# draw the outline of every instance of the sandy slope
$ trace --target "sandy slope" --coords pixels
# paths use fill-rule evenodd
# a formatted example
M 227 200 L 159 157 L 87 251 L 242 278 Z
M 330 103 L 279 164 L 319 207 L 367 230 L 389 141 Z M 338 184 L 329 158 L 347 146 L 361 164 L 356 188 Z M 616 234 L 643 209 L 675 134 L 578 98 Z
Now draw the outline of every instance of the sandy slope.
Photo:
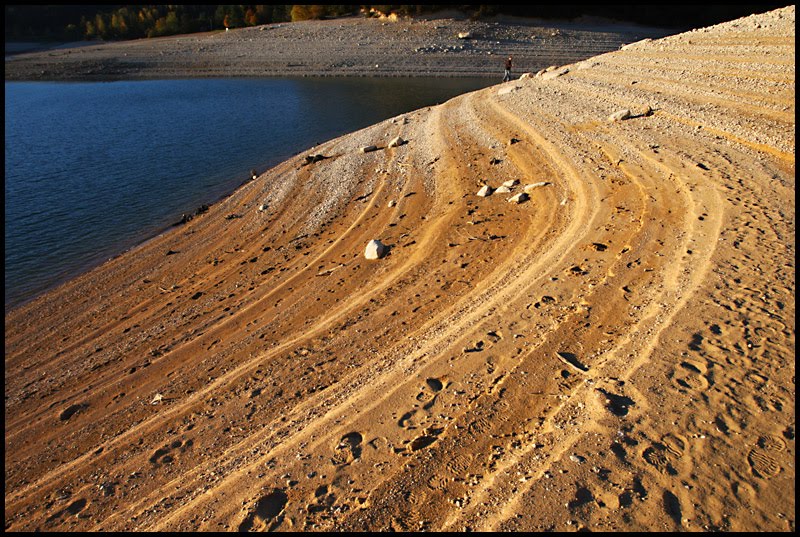
M 322 144 L 260 176 L 203 215 L 6 316 L 5 528 L 12 530 L 550 530 L 795 530 L 794 12 L 791 8 L 637 45 L 575 64 L 565 74 L 519 80 L 462 96 Z M 494 186 L 511 179 L 549 184 L 532 189 L 527 203 L 508 203 L 510 194 L 474 195 L 485 181 Z M 364 246 L 375 237 L 392 247 L 382 261 L 364 260 Z M 608 115 L 630 107 L 634 118 L 610 123 Z M 306 153 L 329 157 L 304 166 Z M 408 144 L 386 147 L 399 134 Z

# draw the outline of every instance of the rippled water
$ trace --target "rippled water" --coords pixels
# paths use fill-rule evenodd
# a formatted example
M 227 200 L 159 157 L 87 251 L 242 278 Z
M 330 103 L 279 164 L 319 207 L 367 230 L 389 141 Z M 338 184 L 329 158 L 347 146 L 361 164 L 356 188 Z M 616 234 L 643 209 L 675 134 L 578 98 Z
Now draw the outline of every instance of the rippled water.
M 217 79 L 96 83 L 5 83 L 5 308 L 13 307 L 159 233 L 197 206 L 214 202 L 243 183 L 251 169 L 264 170 L 313 145 L 409 111 L 443 102 L 451 97 L 498 82 L 494 79 Z

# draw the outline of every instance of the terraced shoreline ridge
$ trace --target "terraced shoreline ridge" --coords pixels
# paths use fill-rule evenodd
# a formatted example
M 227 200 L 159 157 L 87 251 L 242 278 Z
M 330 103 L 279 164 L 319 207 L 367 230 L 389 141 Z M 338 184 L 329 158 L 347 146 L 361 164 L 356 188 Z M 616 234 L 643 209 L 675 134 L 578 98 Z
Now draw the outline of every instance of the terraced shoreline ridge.
M 673 36 L 650 40 L 454 98 L 318 145 L 268 171 L 184 224 L 5 315 L 5 530 L 88 531 L 464 531 L 795 531 L 795 6 L 789 7 Z M 387 246 L 382 256 L 367 260 L 364 248 L 374 239 Z

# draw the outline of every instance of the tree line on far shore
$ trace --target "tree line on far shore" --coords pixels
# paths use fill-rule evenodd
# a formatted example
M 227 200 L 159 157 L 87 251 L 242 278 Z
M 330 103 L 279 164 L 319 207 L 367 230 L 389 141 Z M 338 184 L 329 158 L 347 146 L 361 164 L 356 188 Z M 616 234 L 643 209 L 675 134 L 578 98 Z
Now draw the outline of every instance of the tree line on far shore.
M 5 5 L 5 41 L 43 39 L 72 41 L 86 39 L 119 40 L 192 33 L 277 23 L 358 15 L 369 16 L 396 14 L 402 16 L 421 15 L 447 9 L 457 9 L 474 19 L 502 14 L 524 17 L 570 19 L 585 15 L 599 16 L 654 26 L 688 29 L 711 25 L 754 13 L 759 13 L 787 5 L 783 3 L 763 3 L 757 4 L 701 5 L 664 4 L 655 6 L 598 4 L 594 5 L 393 5 L 74 5 Z

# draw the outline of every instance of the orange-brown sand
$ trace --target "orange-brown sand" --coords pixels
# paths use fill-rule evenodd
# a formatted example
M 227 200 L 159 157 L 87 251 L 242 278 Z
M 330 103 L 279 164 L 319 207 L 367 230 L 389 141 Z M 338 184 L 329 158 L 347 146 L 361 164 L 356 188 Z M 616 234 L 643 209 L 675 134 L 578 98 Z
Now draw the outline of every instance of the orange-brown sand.
M 5 315 L 5 529 L 57 531 L 372 530 L 629 531 L 793 531 L 795 527 L 795 7 L 652 41 L 465 95 L 321 144 L 266 172 L 202 215 Z M 372 238 L 391 247 L 386 257 L 369 262 L 363 251 Z M 480 187 L 515 180 L 508 192 L 478 197 Z M 521 204 L 507 199 L 536 184 Z M 624 108 L 629 119 L 608 120 Z M 407 143 L 388 147 L 397 135 Z M 307 164 L 310 154 L 328 157 Z

